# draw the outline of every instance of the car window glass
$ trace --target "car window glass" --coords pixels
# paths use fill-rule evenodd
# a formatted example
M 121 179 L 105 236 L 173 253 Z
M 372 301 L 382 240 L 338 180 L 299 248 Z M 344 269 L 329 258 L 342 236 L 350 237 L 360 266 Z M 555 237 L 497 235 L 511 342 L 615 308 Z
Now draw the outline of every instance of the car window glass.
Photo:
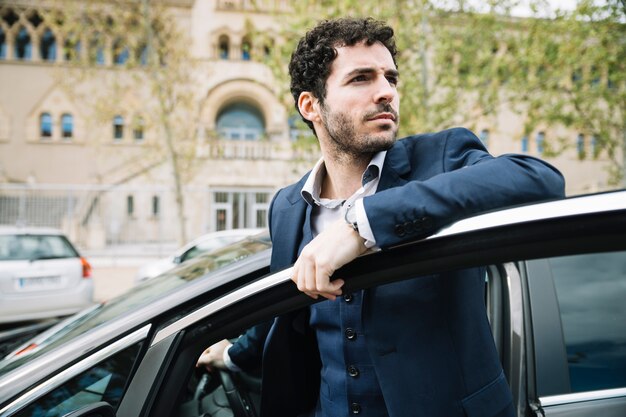
M 207 240 L 199 243 L 184 254 L 181 258 L 181 262 L 194 258 L 200 255 L 200 254 L 212 251 L 229 244 L 242 240 L 244 238 L 241 236 L 232 236 L 230 237 L 218 237 Z
M 101 401 L 106 401 L 114 407 L 118 406 L 123 394 L 131 370 L 140 348 L 140 344 L 135 344 L 96 365 L 84 372 L 64 383 L 60 386 L 31 404 L 16 415 L 20 417 L 60 417 L 85 405 Z
M 47 259 L 76 257 L 77 253 L 63 236 L 55 235 L 0 235 L 0 260 L 16 260 Z
M 41 356 L 58 346 L 104 323 L 128 313 L 136 308 L 173 293 L 177 289 L 192 281 L 200 279 L 209 273 L 271 247 L 267 237 L 254 237 L 203 255 L 153 279 L 147 281 L 133 288 L 127 292 L 96 307 L 85 314 L 76 316 L 74 321 L 67 323 L 62 330 L 57 332 L 48 339 L 41 342 L 39 347 L 8 361 L 0 361 L 0 375 L 18 367 L 25 362 L 35 357 Z
M 561 316 L 572 392 L 626 387 L 626 309 L 626 252 L 614 252 L 553 258 L 549 260 L 552 270 Z

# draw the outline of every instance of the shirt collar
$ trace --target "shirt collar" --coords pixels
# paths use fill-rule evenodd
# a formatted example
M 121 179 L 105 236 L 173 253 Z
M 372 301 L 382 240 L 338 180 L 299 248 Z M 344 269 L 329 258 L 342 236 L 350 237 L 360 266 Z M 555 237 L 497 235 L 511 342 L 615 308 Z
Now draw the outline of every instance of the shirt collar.
M 326 174 L 326 170 L 323 158 L 321 158 L 313 168 L 301 191 L 302 198 L 310 205 L 321 205 L 320 195 L 324 177 Z M 387 151 L 382 151 L 375 154 L 362 175 L 362 184 L 363 186 L 372 181 L 377 179 L 382 171 Z

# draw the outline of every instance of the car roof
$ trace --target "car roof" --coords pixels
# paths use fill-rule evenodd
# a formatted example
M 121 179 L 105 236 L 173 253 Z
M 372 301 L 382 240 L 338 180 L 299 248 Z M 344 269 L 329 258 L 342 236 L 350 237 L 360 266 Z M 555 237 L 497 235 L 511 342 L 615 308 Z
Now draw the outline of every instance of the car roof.
M 65 235 L 62 231 L 58 229 L 45 227 L 29 227 L 7 226 L 0 226 L 0 235 Z
M 208 239 L 218 237 L 241 236 L 246 237 L 244 236 L 254 235 L 266 230 L 261 228 L 246 228 L 244 229 L 232 229 L 213 232 L 207 233 L 196 238 L 191 242 L 199 242 Z

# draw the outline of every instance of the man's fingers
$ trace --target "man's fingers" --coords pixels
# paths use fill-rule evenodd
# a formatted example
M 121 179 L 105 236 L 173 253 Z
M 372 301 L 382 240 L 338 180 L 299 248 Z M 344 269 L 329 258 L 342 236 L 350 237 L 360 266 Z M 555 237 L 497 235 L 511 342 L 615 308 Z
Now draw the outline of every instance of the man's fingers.
M 324 291 L 319 293 L 322 297 L 335 301 L 336 297 L 341 295 L 342 291 L 341 289 L 344 284 L 344 281 L 340 279 L 335 279 L 337 280 L 332 281 L 327 284 L 327 289 Z

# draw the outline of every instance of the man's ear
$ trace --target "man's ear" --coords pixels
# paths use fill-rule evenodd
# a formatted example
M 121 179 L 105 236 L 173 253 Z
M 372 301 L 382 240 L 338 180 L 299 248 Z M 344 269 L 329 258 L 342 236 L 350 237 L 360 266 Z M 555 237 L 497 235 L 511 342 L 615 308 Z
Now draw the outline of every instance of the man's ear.
M 306 119 L 312 122 L 320 122 L 319 105 L 319 101 L 311 92 L 305 91 L 300 94 L 298 101 L 298 108 L 302 116 Z

